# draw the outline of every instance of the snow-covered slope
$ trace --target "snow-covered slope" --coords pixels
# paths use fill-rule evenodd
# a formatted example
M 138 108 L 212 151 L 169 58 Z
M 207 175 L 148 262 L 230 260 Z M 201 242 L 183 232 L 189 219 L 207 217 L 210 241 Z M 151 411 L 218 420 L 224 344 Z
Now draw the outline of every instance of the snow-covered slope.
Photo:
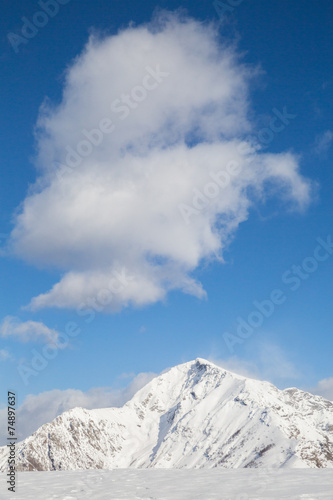
M 59 470 L 127 468 L 146 468 L 279 467 L 299 468 L 333 467 L 333 404 L 323 398 L 295 389 L 279 390 L 270 383 L 250 379 L 231 373 L 201 358 L 170 369 L 154 379 L 143 388 L 123 407 L 93 410 L 77 408 L 64 413 L 48 424 L 44 425 L 31 436 L 17 445 L 17 461 L 19 470 Z M 0 470 L 6 469 L 7 451 L 3 446 L 0 450 Z

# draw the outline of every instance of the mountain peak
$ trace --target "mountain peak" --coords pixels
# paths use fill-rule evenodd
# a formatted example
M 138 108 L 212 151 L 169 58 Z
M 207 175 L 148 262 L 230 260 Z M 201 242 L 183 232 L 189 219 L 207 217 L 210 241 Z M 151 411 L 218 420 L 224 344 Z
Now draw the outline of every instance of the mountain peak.
M 202 358 L 197 359 L 171 368 L 153 379 L 134 395 L 132 399 L 121 408 L 110 408 L 93 410 L 77 409 L 63 413 L 52 422 L 41 427 L 34 434 L 17 445 L 17 470 L 35 470 L 138 468 L 183 468 L 222 467 L 226 468 L 251 467 L 333 467 L 333 404 L 325 399 L 293 389 L 281 391 L 269 383 L 238 376 Z M 8 448 L 3 446 L 0 450 L 0 470 L 6 470 Z
M 223 371 L 223 369 L 217 365 L 212 362 L 205 359 L 201 358 L 198 357 L 191 363 L 195 365 L 196 369 L 200 370 L 214 369 L 218 369 L 222 371 Z
M 197 366 L 204 366 L 211 365 L 214 364 L 205 359 L 198 357 L 193 361 Z

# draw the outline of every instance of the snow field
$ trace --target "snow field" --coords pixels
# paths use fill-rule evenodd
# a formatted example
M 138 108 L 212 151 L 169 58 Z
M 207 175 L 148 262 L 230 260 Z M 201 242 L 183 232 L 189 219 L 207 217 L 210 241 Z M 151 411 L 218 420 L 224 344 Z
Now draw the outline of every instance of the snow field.
M 148 470 L 128 469 L 113 470 L 36 472 L 22 472 L 17 474 L 17 490 L 15 494 L 7 491 L 6 476 L 2 472 L 0 476 L 0 500 L 79 500 L 83 499 L 100 500 L 287 500 L 333 500 L 333 472 L 329 470 L 302 469 L 294 470 L 287 469 L 271 470 L 266 469 L 252 470 L 241 469 L 235 470 L 218 469 L 180 470 L 152 469 Z

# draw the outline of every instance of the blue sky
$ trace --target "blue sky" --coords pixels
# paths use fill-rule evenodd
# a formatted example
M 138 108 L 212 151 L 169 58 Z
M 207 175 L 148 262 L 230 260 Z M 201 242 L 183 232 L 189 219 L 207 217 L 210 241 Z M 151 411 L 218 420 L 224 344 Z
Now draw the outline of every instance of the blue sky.
M 280 387 L 294 385 L 323 392 L 319 381 L 332 378 L 332 301 L 333 255 L 321 250 L 322 261 L 313 257 L 320 237 L 325 242 L 332 233 L 332 147 L 333 141 L 332 10 L 329 0 L 316 5 L 309 0 L 292 2 L 241 2 L 220 19 L 212 2 L 138 2 L 76 1 L 61 4 L 55 16 L 47 21 L 26 43 L 9 42 L 8 32 L 22 36 L 23 16 L 31 22 L 42 9 L 37 2 L 4 2 L 1 23 L 1 152 L 0 219 L 1 247 L 1 338 L 0 377 L 3 387 L 16 389 L 21 405 L 28 395 L 38 395 L 46 391 L 75 389 L 84 392 L 92 388 L 106 387 L 118 390 L 139 373 L 155 372 L 196 357 L 210 358 L 231 369 L 268 379 Z M 36 194 L 36 179 L 43 183 L 53 168 L 47 154 L 65 144 L 68 129 L 68 144 L 77 144 L 73 129 L 84 125 L 86 104 L 89 116 L 111 103 L 123 91 L 133 88 L 133 82 L 142 82 L 155 57 L 166 74 L 172 66 L 173 70 L 129 117 L 125 129 L 117 128 L 115 138 L 147 159 L 142 168 L 172 162 L 165 151 L 172 148 L 171 132 L 187 141 L 188 151 L 197 144 L 254 137 L 262 155 L 291 154 L 277 169 L 291 168 L 291 160 L 300 166 L 292 185 L 279 192 L 281 181 L 264 180 L 259 194 L 251 195 L 246 217 L 237 212 L 236 231 L 222 229 L 222 247 L 210 241 L 201 246 L 199 256 L 191 257 L 191 242 L 201 242 L 203 228 L 211 227 L 211 218 L 226 213 L 214 197 L 207 210 L 193 215 L 191 233 L 169 220 L 158 239 L 150 214 L 157 210 L 153 202 L 160 196 L 148 188 L 149 210 L 136 221 L 137 211 L 129 214 L 133 239 L 128 238 L 126 220 L 112 234 L 114 212 L 101 211 L 81 228 L 88 246 L 72 252 L 71 229 L 63 225 L 59 198 L 50 199 L 44 185 L 44 205 L 37 205 L 19 226 L 17 215 L 24 213 L 23 200 Z M 79 315 L 76 307 L 82 296 L 46 297 L 46 306 L 26 307 L 32 299 L 48 292 L 66 273 L 79 272 L 84 284 L 97 279 L 97 261 L 109 266 L 124 264 L 147 268 L 131 298 L 120 298 L 117 312 L 107 308 L 91 317 Z M 140 59 L 130 38 L 124 54 L 112 53 L 100 99 L 95 96 L 100 84 L 93 81 L 93 72 L 98 70 L 97 57 L 104 57 L 99 41 L 81 67 L 75 61 L 93 32 L 97 40 L 106 40 L 131 26 L 133 37 L 139 37 L 141 24 L 150 22 L 157 9 L 187 9 L 187 19 L 169 18 L 169 31 L 178 26 L 180 62 L 176 73 L 177 46 L 157 48 L 153 59 Z M 254 302 L 267 300 L 275 289 L 280 289 L 285 300 L 231 351 L 226 342 L 226 332 L 237 337 L 238 317 L 245 319 L 256 309 Z M 31 360 L 56 336 L 64 332 L 70 321 L 75 323 L 80 331 L 37 372 L 23 380 L 17 366 L 31 366 Z M 212 21 L 220 34 L 219 42 L 209 42 L 220 51 L 220 63 L 209 65 L 199 47 Z M 106 141 L 92 153 L 94 162 L 115 162 L 115 177 L 127 160 L 114 156 L 115 145 L 108 151 Z M 191 82 L 181 83 L 193 69 L 190 57 L 201 57 L 203 82 L 193 94 Z M 176 118 L 187 115 L 183 125 L 160 123 L 156 108 L 168 109 L 167 95 Z M 153 126 L 160 127 L 161 148 L 156 150 L 137 136 L 141 121 L 152 141 Z M 190 34 L 199 45 L 182 47 L 182 23 L 204 27 Z M 101 225 L 101 233 L 111 235 L 103 251 L 91 244 L 95 230 L 88 225 Z M 297 291 L 288 280 L 298 264 L 309 268 L 308 277 L 300 278 Z M 233 47 L 233 61 L 226 78 L 221 68 L 227 45 Z M 218 103 L 228 91 L 233 115 L 227 119 Z M 212 111 L 207 122 L 202 119 L 210 99 L 215 99 L 216 111 Z M 253 171 L 247 190 L 256 189 L 261 173 Z M 64 98 L 66 67 L 72 77 L 72 87 Z M 162 179 L 175 190 L 176 177 L 163 173 Z M 216 158 L 216 151 L 202 152 L 204 161 Z M 333 383 L 326 381 L 327 397 L 333 398 Z M 57 219 L 41 217 L 48 209 Z M 189 285 L 192 294 L 184 293 L 189 279 L 196 280 Z M 202 192 L 207 182 L 191 186 Z M 282 130 L 272 132 L 271 124 L 279 124 Z M 80 172 L 77 179 L 68 190 L 80 185 Z M 120 218 L 128 205 L 119 204 Z M 14 238 L 8 237 L 15 227 L 19 231 Z M 49 108 L 40 109 L 47 96 Z M 115 245 L 114 258 L 106 252 Z M 81 205 L 84 211 L 89 188 Z M 85 81 L 92 87 L 85 95 Z M 286 200 L 288 189 L 296 192 Z M 224 261 L 214 257 L 215 248 Z M 64 307 L 53 307 L 61 299 Z M 41 128 L 35 133 L 38 116 Z M 166 256 L 163 245 L 171 246 Z M 193 119 L 202 127 L 196 131 Z M 49 124 L 50 142 L 45 131 Z M 133 69 L 127 69 L 132 56 Z M 203 105 L 196 108 L 198 98 Z

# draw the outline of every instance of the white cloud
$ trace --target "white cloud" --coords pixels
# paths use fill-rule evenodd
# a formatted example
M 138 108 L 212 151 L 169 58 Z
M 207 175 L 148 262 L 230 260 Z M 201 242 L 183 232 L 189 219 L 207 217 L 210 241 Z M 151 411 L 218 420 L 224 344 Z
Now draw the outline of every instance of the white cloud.
M 15 338 L 23 342 L 35 341 L 39 341 L 56 342 L 58 338 L 58 333 L 56 330 L 48 328 L 46 325 L 40 322 L 33 321 L 29 321 L 23 322 L 16 317 L 6 316 L 0 326 L 0 337 L 7 338 Z
M 4 361 L 10 358 L 11 357 L 9 352 L 5 349 L 0 349 L 0 361 Z
M 314 145 L 315 152 L 319 155 L 326 154 L 327 152 L 330 148 L 333 143 L 333 132 L 330 130 L 328 130 L 323 133 L 317 136 L 315 142 L 315 147 Z
M 283 383 L 287 380 L 296 380 L 301 378 L 301 373 L 292 362 L 288 359 L 288 355 L 277 345 L 268 342 L 262 344 L 259 349 L 259 361 L 263 378 Z
M 213 357 L 209 357 L 210 361 L 224 369 L 232 372 L 239 375 L 250 378 L 255 379 L 259 379 L 259 372 L 257 364 L 254 362 L 241 359 L 237 356 L 233 356 L 227 359 L 217 359 Z
M 134 394 L 151 380 L 157 374 L 151 373 L 141 373 L 136 375 L 129 385 L 123 389 L 101 388 L 93 388 L 86 392 L 79 390 L 72 389 L 62 390 L 53 390 L 41 393 L 37 395 L 28 395 L 17 410 L 17 422 L 19 422 L 17 430 L 19 439 L 23 439 L 30 435 L 42 425 L 51 421 L 63 412 L 76 407 L 82 407 L 88 409 L 93 409 L 111 407 L 120 407 L 133 397 Z M 7 408 L 0 411 L 0 429 L 6 429 L 5 423 Z M 0 433 L 0 445 L 5 444 L 6 436 L 4 432 Z
M 206 296 L 202 285 L 193 278 L 193 273 L 205 259 L 219 259 L 239 224 L 248 218 L 249 209 L 255 201 L 265 200 L 271 193 L 295 207 L 303 207 L 310 201 L 309 184 L 299 173 L 298 159 L 292 153 L 262 154 L 258 145 L 252 163 L 240 149 L 246 135 L 254 131 L 247 117 L 249 84 L 257 71 L 241 64 L 237 53 L 220 42 L 215 28 L 189 19 L 182 20 L 172 14 L 165 14 L 150 25 L 127 29 L 114 36 L 101 39 L 91 38 L 83 52 L 68 69 L 61 103 L 56 106 L 46 102 L 41 109 L 36 132 L 38 147 L 36 162 L 39 174 L 35 187 L 24 201 L 11 236 L 10 249 L 18 256 L 38 266 L 56 267 L 64 274 L 52 289 L 33 298 L 29 307 L 34 310 L 46 307 L 75 308 L 94 307 L 113 312 L 129 305 L 140 306 L 162 300 L 170 290 L 179 289 L 199 297 Z M 212 178 L 218 175 L 236 161 L 240 171 L 223 186 L 212 185 Z M 185 205 L 196 209 L 187 224 L 179 208 Z M 107 118 L 113 121 L 105 133 L 95 131 Z M 218 192 L 203 203 L 198 191 L 211 193 L 218 186 Z M 120 272 L 131 276 L 123 282 L 115 276 Z
M 251 357 L 251 361 L 237 356 L 232 356 L 226 359 L 222 359 L 211 357 L 210 360 L 222 368 L 247 377 L 262 380 L 266 380 L 278 386 L 285 388 L 291 381 L 301 379 L 302 374 L 300 372 L 281 347 L 273 343 L 267 342 L 258 342 L 255 350 Z
M 319 395 L 331 401 L 333 401 L 333 377 L 323 379 L 318 382 L 317 386 L 310 390 L 311 393 Z

